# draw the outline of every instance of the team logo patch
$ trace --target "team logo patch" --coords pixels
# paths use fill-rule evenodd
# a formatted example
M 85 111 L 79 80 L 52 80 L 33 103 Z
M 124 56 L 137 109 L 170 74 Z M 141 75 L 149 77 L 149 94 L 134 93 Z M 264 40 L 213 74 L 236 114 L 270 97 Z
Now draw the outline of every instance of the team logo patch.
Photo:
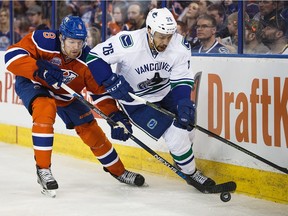
M 159 73 L 157 71 L 152 79 L 147 79 L 147 80 L 142 82 L 137 85 L 139 89 L 146 89 L 154 86 L 158 86 L 157 85 L 162 83 L 163 84 L 162 82 L 164 81 L 168 82 L 168 78 L 161 78 Z
M 127 48 L 133 46 L 134 43 L 133 42 L 131 35 L 121 35 L 120 38 L 119 37 L 121 43 L 124 48 Z
M 71 82 L 73 80 L 78 76 L 78 74 L 70 70 L 61 69 L 63 72 L 63 83 L 67 84 Z
M 147 127 L 150 129 L 154 129 L 156 126 L 158 122 L 154 119 L 150 119 L 148 123 L 147 122 Z
M 159 12 L 154 12 L 153 14 L 152 12 L 152 17 L 155 18 L 157 17 L 158 13 Z
M 189 51 L 190 49 L 190 43 L 183 37 L 182 43 L 184 47 L 186 47 Z
M 10 45 L 10 41 L 8 37 L 4 36 L 1 36 L 0 38 L 0 42 L 1 48 L 6 47 L 8 47 Z
M 218 49 L 219 53 L 221 53 L 228 54 L 229 52 L 227 48 L 225 47 L 221 47 Z
M 55 57 L 49 62 L 51 63 L 58 66 L 61 66 L 62 62 L 61 64 L 61 59 L 59 57 Z

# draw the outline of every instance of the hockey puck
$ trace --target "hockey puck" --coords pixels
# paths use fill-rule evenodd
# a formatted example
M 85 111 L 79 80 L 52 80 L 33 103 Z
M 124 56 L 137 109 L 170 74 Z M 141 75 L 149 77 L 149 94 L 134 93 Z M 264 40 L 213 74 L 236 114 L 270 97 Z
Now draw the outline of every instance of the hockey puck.
M 220 194 L 220 198 L 223 202 L 227 202 L 231 200 L 231 194 L 228 192 L 223 192 Z

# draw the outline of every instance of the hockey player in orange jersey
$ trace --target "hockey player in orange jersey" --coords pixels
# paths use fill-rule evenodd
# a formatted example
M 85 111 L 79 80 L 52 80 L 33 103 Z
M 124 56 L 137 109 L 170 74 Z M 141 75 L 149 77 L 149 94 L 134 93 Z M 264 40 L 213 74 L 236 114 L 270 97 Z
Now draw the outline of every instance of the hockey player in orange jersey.
M 86 44 L 87 31 L 83 22 L 79 17 L 71 16 L 67 16 L 62 21 L 59 31 L 49 30 L 37 30 L 27 35 L 19 42 L 9 47 L 5 54 L 5 63 L 8 71 L 16 75 L 15 89 L 20 98 L 32 117 L 33 122 L 32 131 L 32 135 L 38 182 L 43 188 L 45 192 L 54 192 L 59 187 L 51 172 L 51 157 L 54 137 L 53 126 L 57 113 L 66 125 L 67 129 L 75 129 L 77 133 L 85 144 L 89 146 L 92 152 L 110 174 L 121 182 L 132 185 L 142 186 L 145 180 L 143 176 L 125 169 L 117 153 L 94 118 L 90 109 L 74 98 L 60 87 L 63 82 L 79 94 L 84 88 L 93 93 L 95 99 L 99 99 L 97 105 L 105 114 L 110 116 L 114 121 L 122 123 L 128 131 L 132 132 L 131 124 L 125 115 L 118 109 L 114 100 L 107 95 L 106 99 L 99 100 L 100 95 L 106 94 L 103 86 L 99 86 L 94 80 L 90 71 L 85 63 L 86 56 L 90 50 Z M 119 139 L 124 141 L 128 139 L 129 135 L 123 127 L 111 127 L 112 138 Z

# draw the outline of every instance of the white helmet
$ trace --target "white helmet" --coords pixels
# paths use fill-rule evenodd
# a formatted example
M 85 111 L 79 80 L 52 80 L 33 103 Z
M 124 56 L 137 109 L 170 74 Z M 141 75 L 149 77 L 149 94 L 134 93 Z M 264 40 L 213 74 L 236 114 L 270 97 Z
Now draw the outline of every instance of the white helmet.
M 168 9 L 164 7 L 165 8 L 158 8 L 160 9 L 155 8 L 150 11 L 147 16 L 146 23 L 147 30 L 150 26 L 152 35 L 154 35 L 154 34 L 156 31 L 162 34 L 173 34 L 175 33 L 177 28 L 177 24 L 172 14 Z

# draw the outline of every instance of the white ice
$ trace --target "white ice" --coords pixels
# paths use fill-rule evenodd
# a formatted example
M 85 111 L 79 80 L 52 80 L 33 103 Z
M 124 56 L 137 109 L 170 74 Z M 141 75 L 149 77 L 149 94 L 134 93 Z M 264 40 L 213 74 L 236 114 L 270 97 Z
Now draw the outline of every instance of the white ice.
M 187 184 L 181 179 L 174 178 L 138 171 L 144 175 L 149 186 L 140 188 L 129 186 L 119 182 L 108 174 L 104 172 L 99 164 L 53 153 L 52 171 L 59 184 L 56 198 L 52 198 L 46 197 L 40 193 L 40 187 L 36 181 L 35 165 L 32 149 L 0 142 L 0 216 L 105 216 L 200 216 L 288 216 L 288 205 L 252 198 L 241 194 L 233 193 L 231 201 L 226 203 L 221 201 L 218 194 L 202 194 Z

